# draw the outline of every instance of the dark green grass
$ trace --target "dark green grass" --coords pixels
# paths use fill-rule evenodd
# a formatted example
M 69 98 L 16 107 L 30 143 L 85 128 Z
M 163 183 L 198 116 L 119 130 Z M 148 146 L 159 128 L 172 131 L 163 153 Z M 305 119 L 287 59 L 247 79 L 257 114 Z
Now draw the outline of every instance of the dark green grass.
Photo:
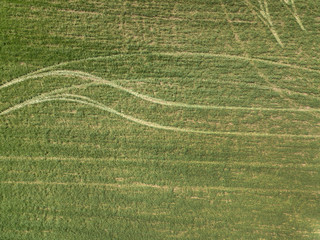
M 104 85 L 73 89 L 65 92 L 89 97 L 124 114 L 166 126 L 205 131 L 236 132 L 241 135 L 187 133 L 157 129 L 131 122 L 117 115 L 88 106 L 70 102 L 54 101 L 27 106 L 0 117 L 0 239 L 319 239 L 320 223 L 319 174 L 320 162 L 320 112 L 277 111 L 282 108 L 319 110 L 320 102 L 319 6 L 315 0 L 295 1 L 298 13 L 307 31 L 301 30 L 295 19 L 280 1 L 268 1 L 273 25 L 285 47 L 280 46 L 268 28 L 250 9 L 245 1 L 213 1 L 199 0 L 177 1 L 15 1 L 0 2 L 0 84 L 48 66 L 66 62 L 50 70 L 68 70 L 85 72 L 116 83 L 135 92 L 168 101 L 224 107 L 271 108 L 276 110 L 220 109 L 195 109 L 160 105 L 143 100 L 121 90 Z M 25 81 L 0 90 L 0 111 L 50 91 L 86 83 L 91 80 L 72 76 L 46 76 Z M 290 134 L 294 137 L 272 136 L 248 136 L 246 133 Z M 260 1 L 250 1 L 258 9 Z M 96 57 L 100 59 L 81 60 Z

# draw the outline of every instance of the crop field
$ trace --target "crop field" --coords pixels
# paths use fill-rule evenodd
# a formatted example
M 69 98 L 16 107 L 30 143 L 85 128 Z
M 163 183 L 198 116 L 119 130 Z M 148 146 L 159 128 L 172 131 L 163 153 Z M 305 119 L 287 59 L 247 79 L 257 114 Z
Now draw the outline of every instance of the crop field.
M 320 6 L 317 0 L 87 0 L 0 0 L 0 240 L 25 239 L 138 239 L 320 239 Z

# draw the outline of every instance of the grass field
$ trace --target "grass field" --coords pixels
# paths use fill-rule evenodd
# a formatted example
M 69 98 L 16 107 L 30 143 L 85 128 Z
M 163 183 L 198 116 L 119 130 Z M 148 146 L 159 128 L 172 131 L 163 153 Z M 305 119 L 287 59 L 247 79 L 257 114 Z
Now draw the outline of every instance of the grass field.
M 88 1 L 1 0 L 0 8 L 0 239 L 242 239 L 320 239 L 320 6 L 318 0 L 239 0 L 164 0 L 160 1 L 132 0 Z

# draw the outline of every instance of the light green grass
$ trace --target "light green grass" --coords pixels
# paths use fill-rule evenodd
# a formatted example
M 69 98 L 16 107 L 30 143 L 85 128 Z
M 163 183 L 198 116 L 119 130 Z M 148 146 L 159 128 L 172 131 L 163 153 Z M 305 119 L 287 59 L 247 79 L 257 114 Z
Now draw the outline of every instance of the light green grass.
M 15 1 L 0 2 L 0 239 L 320 239 L 320 120 L 320 58 L 319 5 L 315 0 L 299 1 L 246 0 L 242 1 L 199 0 L 177 1 Z

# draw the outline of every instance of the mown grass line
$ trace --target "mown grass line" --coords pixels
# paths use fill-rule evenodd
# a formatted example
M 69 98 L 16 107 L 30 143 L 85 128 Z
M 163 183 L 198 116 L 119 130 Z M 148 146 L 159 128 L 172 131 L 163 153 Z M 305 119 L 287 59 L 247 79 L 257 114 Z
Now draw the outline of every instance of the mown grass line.
M 293 163 L 288 164 L 284 163 L 278 163 L 254 162 L 238 162 L 240 161 L 232 162 L 210 161 L 195 161 L 189 160 L 191 161 L 175 160 L 176 161 L 159 160 L 132 158 L 127 159 L 119 158 L 95 158 L 85 157 L 87 158 L 79 157 L 39 157 L 17 156 L 0 156 L 0 162 L 4 162 L 12 160 L 13 161 L 61 161 L 84 162 L 108 162 L 112 161 L 117 162 L 117 161 L 122 162 L 133 162 L 158 163 L 162 163 L 170 165 L 180 164 L 181 163 L 189 165 L 211 165 L 234 166 L 260 167 L 276 168 L 274 169 L 288 168 L 297 169 L 297 168 L 313 170 L 320 167 L 320 164 L 300 163 L 295 164 Z
M 206 191 L 211 190 L 215 191 L 238 192 L 250 192 L 265 193 L 269 192 L 274 193 L 274 192 L 295 193 L 320 194 L 320 190 L 310 190 L 288 189 L 279 189 L 257 188 L 234 187 L 214 186 L 205 186 L 207 187 L 199 186 L 187 186 L 183 187 L 162 185 L 149 184 L 137 182 L 130 184 L 120 184 L 122 183 L 114 184 L 110 183 L 76 182 L 54 182 L 32 181 L 34 182 L 28 181 L 1 181 L 0 183 L 3 184 L 39 185 L 49 185 L 82 186 L 96 187 L 117 188 L 150 188 L 164 190 L 185 191 L 191 190 L 194 191 Z

